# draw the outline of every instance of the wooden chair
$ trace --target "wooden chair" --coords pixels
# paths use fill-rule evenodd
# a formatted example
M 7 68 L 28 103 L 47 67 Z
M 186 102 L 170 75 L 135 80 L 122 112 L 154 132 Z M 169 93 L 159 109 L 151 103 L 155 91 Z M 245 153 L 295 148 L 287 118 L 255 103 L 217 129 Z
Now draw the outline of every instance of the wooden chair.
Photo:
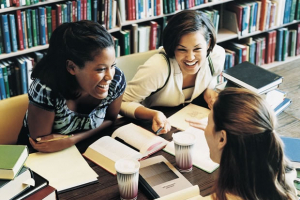
M 20 95 L 6 99 L 2 100 L 0 100 L 0 144 L 15 144 L 17 141 L 18 135 L 21 129 L 22 125 L 23 119 L 27 110 L 29 101 L 28 99 L 28 95 L 26 94 L 22 94 L 24 95 Z
M 138 66 L 142 65 L 145 61 L 153 55 L 159 52 L 159 50 L 152 50 L 145 52 L 132 54 L 124 56 L 118 57 L 117 60 L 117 67 L 121 69 L 124 73 L 126 78 L 126 82 L 130 81 L 134 76 L 137 70 Z

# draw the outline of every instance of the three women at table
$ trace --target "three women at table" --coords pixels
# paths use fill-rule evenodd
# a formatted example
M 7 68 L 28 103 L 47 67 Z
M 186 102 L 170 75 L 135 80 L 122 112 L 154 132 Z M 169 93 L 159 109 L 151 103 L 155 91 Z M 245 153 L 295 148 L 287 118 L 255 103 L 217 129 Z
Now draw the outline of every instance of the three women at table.
M 260 96 L 248 90 L 240 88 L 228 88 L 219 93 L 218 97 L 213 106 L 208 118 L 208 124 L 205 130 L 205 135 L 210 151 L 210 156 L 213 161 L 220 164 L 219 169 L 218 178 L 214 187 L 215 192 L 211 197 L 206 199 L 223 200 L 239 199 L 248 200 L 296 200 L 296 192 L 293 181 L 296 177 L 296 171 L 289 168 L 288 160 L 284 157 L 283 144 L 279 136 L 276 134 L 275 127 L 276 118 L 273 111 Z
M 128 84 L 123 99 L 121 107 L 121 114 L 133 118 L 148 120 L 152 120 L 152 128 L 154 132 L 163 127 L 161 133 L 167 133 L 171 127 L 165 115 L 161 112 L 150 107 L 159 106 L 172 107 L 191 102 L 197 98 L 201 99 L 211 108 L 217 93 L 213 90 L 217 82 L 217 77 L 223 69 L 225 57 L 225 53 L 224 49 L 216 44 L 216 32 L 212 23 L 204 13 L 193 10 L 184 10 L 174 15 L 169 21 L 163 32 L 163 51 L 167 55 L 166 59 L 160 54 L 155 54 L 139 67 L 137 72 L 134 77 Z
M 31 145 L 35 149 L 42 152 L 52 152 L 61 150 L 71 146 L 93 135 L 98 134 L 105 128 L 111 125 L 117 117 L 121 104 L 123 92 L 125 91 L 126 83 L 123 72 L 115 66 L 115 56 L 114 43 L 110 34 L 98 23 L 91 21 L 77 21 L 79 22 L 65 23 L 56 28 L 51 37 L 47 53 L 39 63 L 34 67 L 32 74 L 33 82 L 30 86 L 28 93 L 29 99 L 29 106 L 25 116 L 23 126 L 18 139 L 18 144 L 26 144 Z

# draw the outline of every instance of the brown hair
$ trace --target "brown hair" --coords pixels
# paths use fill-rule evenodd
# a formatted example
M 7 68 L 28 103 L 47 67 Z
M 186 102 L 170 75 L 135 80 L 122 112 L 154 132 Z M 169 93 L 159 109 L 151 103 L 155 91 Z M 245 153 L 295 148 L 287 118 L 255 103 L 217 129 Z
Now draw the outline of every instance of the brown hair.
M 192 32 L 201 31 L 208 45 L 210 41 L 209 49 L 207 51 L 207 57 L 213 49 L 216 43 L 216 35 L 215 28 L 211 21 L 205 13 L 195 10 L 184 10 L 179 12 L 172 17 L 169 21 L 163 32 L 163 46 L 165 50 L 167 55 L 171 58 L 175 56 L 174 52 L 177 45 L 178 45 L 181 38 L 184 35 Z
M 226 194 L 230 193 L 238 196 L 246 200 L 279 200 L 296 199 L 294 192 L 290 186 L 285 182 L 285 174 L 286 160 L 283 153 L 283 145 L 281 140 L 274 130 L 276 119 L 274 113 L 260 96 L 248 90 L 240 88 L 227 88 L 220 93 L 218 98 L 213 107 L 213 118 L 215 125 L 215 131 L 226 130 L 227 142 L 223 150 L 220 163 L 219 176 L 215 186 L 215 193 L 214 198 L 220 200 L 226 200 Z

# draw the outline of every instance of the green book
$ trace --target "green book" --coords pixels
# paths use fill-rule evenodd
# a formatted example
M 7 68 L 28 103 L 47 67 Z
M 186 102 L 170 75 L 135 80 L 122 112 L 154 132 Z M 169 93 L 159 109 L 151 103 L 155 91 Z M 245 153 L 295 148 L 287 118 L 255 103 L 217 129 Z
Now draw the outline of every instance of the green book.
M 50 40 L 52 33 L 52 19 L 51 10 L 51 6 L 46 6 L 46 14 L 47 28 L 48 34 L 47 32 L 48 36 L 48 41 Z
M 285 61 L 287 57 L 288 53 L 288 48 L 289 36 L 289 32 L 287 28 L 283 28 L 283 42 L 282 57 L 282 61 Z
M 92 11 L 91 0 L 87 0 L 87 20 L 92 20 Z
M 291 29 L 293 30 L 289 30 L 289 41 L 288 52 L 288 56 L 292 57 L 295 56 L 296 48 L 297 32 L 297 30 Z
M 32 27 L 31 13 L 31 9 L 27 9 L 25 12 L 26 14 L 26 18 L 27 30 L 27 34 L 28 48 L 31 48 L 33 46 L 33 42 Z
M 24 164 L 29 154 L 28 149 L 26 145 L 0 145 L 0 161 L 1 159 L 0 166 L 0 179 L 5 179 L 10 180 L 14 179 Z
M 38 27 L 37 28 L 36 15 L 36 10 L 31 10 L 32 26 L 33 43 L 33 46 L 38 46 L 37 30 L 38 31 L 37 29 Z
M 289 22 L 291 22 L 295 19 L 296 13 L 295 13 L 297 5 L 297 0 L 292 0 L 291 11 L 290 10 Z
M 129 55 L 130 53 L 130 31 L 124 30 L 125 31 L 120 31 L 119 38 L 121 54 L 121 56 L 125 55 Z
M 3 51 L 4 53 L 4 46 L 2 32 L 2 23 L 1 25 L 2 21 L 1 23 L 2 20 L 0 20 L 0 55 Z

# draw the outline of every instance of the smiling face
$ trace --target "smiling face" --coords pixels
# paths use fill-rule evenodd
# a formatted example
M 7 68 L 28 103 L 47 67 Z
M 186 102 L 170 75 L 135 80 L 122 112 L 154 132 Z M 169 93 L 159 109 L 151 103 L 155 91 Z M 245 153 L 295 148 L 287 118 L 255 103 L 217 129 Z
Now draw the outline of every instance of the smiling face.
M 179 65 L 181 70 L 184 75 L 192 75 L 197 73 L 205 61 L 205 60 L 207 53 L 208 45 L 202 33 L 203 32 L 199 30 L 199 31 L 189 33 L 182 36 L 175 50 L 175 58 Z
M 94 56 L 94 60 L 85 62 L 85 66 L 81 69 L 76 65 L 68 65 L 68 70 L 71 74 L 75 76 L 81 88 L 80 89 L 81 95 L 89 95 L 97 99 L 103 99 L 107 97 L 108 93 L 109 85 L 114 76 L 115 72 L 115 51 L 113 47 L 109 47 L 104 49 Z

